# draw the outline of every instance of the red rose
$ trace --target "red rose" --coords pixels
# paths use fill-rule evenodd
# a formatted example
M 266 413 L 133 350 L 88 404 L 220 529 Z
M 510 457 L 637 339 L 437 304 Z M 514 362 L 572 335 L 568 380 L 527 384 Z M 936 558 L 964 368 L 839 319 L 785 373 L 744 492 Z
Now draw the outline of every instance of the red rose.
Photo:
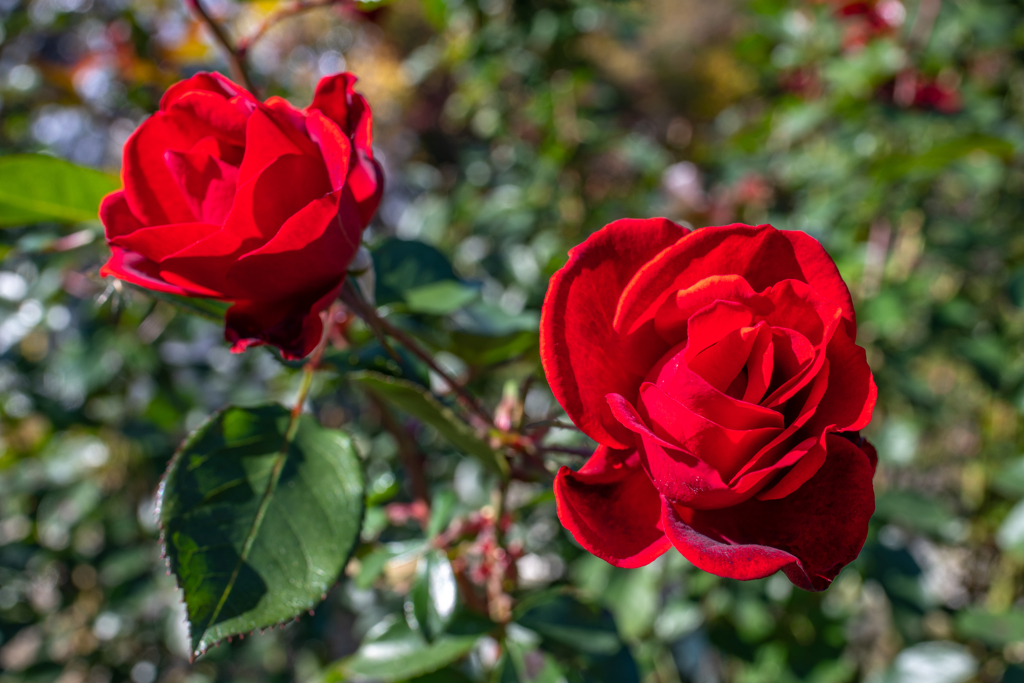
M 123 189 L 106 196 L 99 211 L 113 255 L 100 272 L 152 290 L 192 297 L 207 297 L 234 302 L 226 317 L 226 337 L 238 352 L 253 344 L 274 344 L 290 359 L 307 355 L 318 342 L 322 329 L 319 313 L 337 296 L 364 229 L 378 206 L 384 174 L 371 149 L 371 112 L 363 97 L 353 92 L 354 76 L 346 73 L 321 79 L 311 106 L 301 111 L 275 96 L 262 103 L 242 88 L 216 73 L 202 73 L 172 86 L 162 97 L 159 110 L 139 127 L 124 145 Z
M 739 579 L 762 578 L 782 569 L 797 586 L 821 591 L 862 548 L 874 505 L 872 481 L 876 453 L 856 432 L 869 423 L 877 393 L 863 350 L 855 345 L 856 323 L 850 295 L 834 264 L 819 243 L 803 233 L 735 224 L 689 231 L 665 219 L 615 221 L 572 250 L 568 264 L 552 277 L 542 312 L 540 354 L 553 393 L 578 427 L 601 445 L 578 473 L 563 467 L 554 481 L 559 518 L 583 547 L 616 566 L 635 567 L 649 563 L 673 545 L 693 564 L 716 575 Z

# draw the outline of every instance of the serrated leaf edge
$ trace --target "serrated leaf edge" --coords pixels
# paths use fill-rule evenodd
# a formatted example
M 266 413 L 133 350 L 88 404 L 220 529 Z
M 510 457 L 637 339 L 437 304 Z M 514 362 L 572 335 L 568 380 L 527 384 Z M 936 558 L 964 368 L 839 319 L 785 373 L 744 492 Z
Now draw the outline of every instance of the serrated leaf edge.
M 173 576 L 177 588 L 182 594 L 182 603 L 185 604 L 184 588 L 177 573 L 172 571 L 167 546 L 166 532 L 161 515 L 167 480 L 183 454 L 201 431 L 228 410 L 237 406 L 229 404 L 215 411 L 198 425 L 182 442 L 169 461 L 157 488 L 155 511 L 158 526 L 161 557 L 164 560 L 168 576 Z M 194 663 L 197 658 L 226 640 L 230 643 L 233 636 L 225 636 L 194 651 L 191 645 L 193 625 L 188 618 L 186 604 L 186 638 L 189 644 L 189 663 Z M 313 616 L 318 605 L 326 600 L 330 592 L 340 584 L 345 569 L 360 544 L 357 536 L 338 576 L 330 587 L 320 595 L 319 602 L 313 600 L 307 609 L 309 616 Z M 253 635 L 258 629 L 261 635 L 276 626 L 282 629 L 290 623 L 301 621 L 301 611 L 292 618 L 280 621 L 264 627 L 237 634 L 241 640 L 247 635 Z M 294 438 L 293 428 L 304 415 L 292 413 L 286 433 L 286 441 L 281 451 L 290 443 L 289 434 Z M 366 515 L 365 494 L 364 489 L 364 502 L 360 507 L 360 513 L 357 525 L 361 530 Z M 282 467 L 287 458 L 287 453 L 281 453 L 286 456 L 282 461 Z M 240 556 L 239 563 L 244 562 L 244 556 Z

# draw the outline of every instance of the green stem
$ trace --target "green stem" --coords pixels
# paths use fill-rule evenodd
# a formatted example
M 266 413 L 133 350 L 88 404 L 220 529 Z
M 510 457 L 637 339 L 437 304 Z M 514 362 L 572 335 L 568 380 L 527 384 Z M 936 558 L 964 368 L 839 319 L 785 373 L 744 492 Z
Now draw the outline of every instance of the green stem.
M 333 308 L 322 315 L 323 325 L 323 330 L 321 338 L 317 345 L 311 353 L 303 368 L 303 373 L 296 401 L 291 412 L 291 421 L 288 432 L 290 436 L 294 434 L 294 430 L 297 429 L 298 420 L 312 385 L 313 376 L 320 363 L 329 338 L 330 323 L 333 318 Z

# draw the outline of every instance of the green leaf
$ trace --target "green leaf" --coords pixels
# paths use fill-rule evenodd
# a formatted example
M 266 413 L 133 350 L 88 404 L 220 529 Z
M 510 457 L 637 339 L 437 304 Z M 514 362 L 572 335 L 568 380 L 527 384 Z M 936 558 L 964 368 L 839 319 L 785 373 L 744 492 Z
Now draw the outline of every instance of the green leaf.
M 955 623 L 957 635 L 965 639 L 977 639 L 992 647 L 1001 648 L 1011 643 L 1024 641 L 1024 611 L 1017 610 L 999 614 L 992 613 L 974 608 L 970 608 L 957 614 Z
M 876 499 L 875 519 L 894 522 L 908 528 L 935 536 L 954 538 L 962 531 L 962 522 L 945 505 L 934 499 L 926 498 L 915 492 L 904 490 L 890 490 L 879 495 Z
M 431 538 L 435 537 L 447 528 L 453 518 L 457 501 L 457 497 L 453 491 L 441 491 L 435 495 L 431 504 L 431 516 L 426 531 L 428 537 Z
M 362 372 L 351 375 L 352 379 L 383 400 L 437 429 L 439 433 L 461 452 L 479 459 L 484 465 L 497 472 L 503 473 L 508 468 L 503 457 L 477 436 L 472 428 L 456 416 L 454 412 L 440 403 L 430 392 L 413 383 L 372 372 Z
M 533 649 L 510 638 L 505 641 L 506 651 L 503 661 L 499 664 L 501 671 L 499 683 L 559 683 L 566 680 L 565 672 L 554 657 L 549 654 Z M 528 663 L 528 654 L 533 661 Z
M 497 306 L 481 301 L 477 301 L 456 312 L 453 317 L 459 331 L 476 335 L 493 337 L 511 335 L 517 332 L 526 331 L 537 332 L 539 328 L 539 312 L 534 310 L 527 310 L 515 315 L 510 315 Z
M 888 181 L 910 177 L 927 177 L 946 170 L 954 163 L 976 151 L 982 151 L 1005 160 L 1011 159 L 1014 152 L 1013 144 L 1005 140 L 987 135 L 974 134 L 950 140 L 937 144 L 923 154 L 893 155 L 880 161 L 873 170 L 877 180 Z
M 571 595 L 561 592 L 547 592 L 523 601 L 516 610 L 514 618 L 517 623 L 541 636 L 541 647 L 568 665 L 566 671 L 578 673 L 577 680 L 598 683 L 639 683 L 639 670 L 630 652 L 619 636 L 613 617 L 608 610 L 581 602 Z
M 501 336 L 478 335 L 465 332 L 453 332 L 452 341 L 449 351 L 471 365 L 478 366 L 492 365 L 525 355 L 534 355 L 539 352 L 539 333 L 532 331 L 524 330 Z
M 569 595 L 558 594 L 531 607 L 515 620 L 520 624 L 536 632 L 546 639 L 568 647 L 575 651 L 601 655 L 612 655 L 623 647 L 612 616 L 608 611 L 595 606 L 585 604 Z
M 323 679 L 325 683 L 348 680 L 372 680 L 387 683 L 409 679 L 436 671 L 463 657 L 473 647 L 479 636 L 443 636 L 429 644 L 420 633 L 411 629 L 405 621 L 392 615 L 372 629 L 370 635 L 354 655 L 332 665 Z
M 435 550 L 421 557 L 417 565 L 417 578 L 409 596 L 411 612 L 407 610 L 407 616 L 411 613 L 416 623 L 410 625 L 418 628 L 429 641 L 433 641 L 445 631 L 454 614 L 458 593 L 458 589 L 453 571 L 447 555 L 442 550 Z
M 117 177 L 92 169 L 81 167 L 51 156 L 30 154 L 0 157 L 0 226 L 13 226 L 45 221 L 71 223 L 97 221 L 99 206 L 103 196 L 121 187 Z
M 376 305 L 383 305 L 407 301 L 407 292 L 440 281 L 449 281 L 457 283 L 458 279 L 447 257 L 435 248 L 422 242 L 392 238 L 384 242 L 373 250 L 373 258 L 376 281 L 375 290 Z
M 199 654 L 226 637 L 287 621 L 318 604 L 338 578 L 358 538 L 363 508 L 363 474 L 350 438 L 341 432 L 320 427 L 311 416 L 304 415 L 293 421 L 289 411 L 277 404 L 251 408 L 230 407 L 214 415 L 188 438 L 170 464 L 160 491 L 160 515 L 166 554 L 185 596 L 193 654 Z
M 444 280 L 405 290 L 405 300 L 409 310 L 413 312 L 434 315 L 444 315 L 458 310 L 477 298 L 479 292 L 473 288 L 454 280 Z
M 1002 495 L 1015 499 L 1024 497 L 1024 458 L 1017 458 L 1005 465 L 996 476 L 992 478 L 991 486 Z
M 420 676 L 408 680 L 408 683 L 473 683 L 473 680 L 457 669 L 450 667 L 446 668 Z

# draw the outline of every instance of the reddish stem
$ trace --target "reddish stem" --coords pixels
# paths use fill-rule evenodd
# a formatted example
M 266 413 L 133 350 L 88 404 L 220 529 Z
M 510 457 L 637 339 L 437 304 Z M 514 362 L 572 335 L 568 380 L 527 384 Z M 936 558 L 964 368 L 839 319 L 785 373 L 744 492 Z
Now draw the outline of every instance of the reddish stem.
M 225 52 L 233 79 L 244 87 L 255 96 L 256 92 L 249 76 L 241 54 L 232 44 L 223 28 L 212 17 L 203 6 L 200 0 L 185 0 L 186 4 L 194 11 L 210 30 Z

